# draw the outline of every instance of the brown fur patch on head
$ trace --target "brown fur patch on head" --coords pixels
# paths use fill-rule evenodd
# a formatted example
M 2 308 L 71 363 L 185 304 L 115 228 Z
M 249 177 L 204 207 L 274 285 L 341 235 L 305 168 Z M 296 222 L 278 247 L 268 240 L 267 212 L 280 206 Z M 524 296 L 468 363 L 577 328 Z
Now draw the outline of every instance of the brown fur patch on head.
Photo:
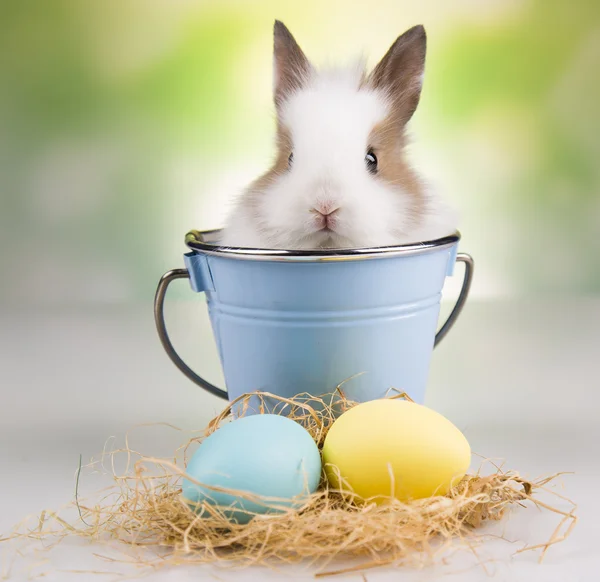
M 383 181 L 393 188 L 402 189 L 403 193 L 408 194 L 412 203 L 409 210 L 415 223 L 419 223 L 419 217 L 422 216 L 425 203 L 425 189 L 418 175 L 408 162 L 405 155 L 406 139 L 403 129 L 398 123 L 393 110 L 388 117 L 374 127 L 369 135 L 369 144 L 377 158 L 378 164 L 375 178 Z
M 289 157 L 292 152 L 292 143 L 291 134 L 288 128 L 278 119 L 277 128 L 277 138 L 276 136 L 277 151 L 275 159 L 270 169 L 254 181 L 249 188 L 250 191 L 262 192 L 269 186 L 273 184 L 278 177 L 288 171 L 289 163 Z
M 289 167 L 289 157 L 292 150 L 292 145 L 291 134 L 289 130 L 282 122 L 278 120 L 277 127 L 277 151 L 275 159 L 270 169 L 255 180 L 246 188 L 245 195 L 241 198 L 240 203 L 252 216 L 257 225 L 264 231 L 263 235 L 268 237 L 271 230 L 270 225 L 265 222 L 264 215 L 261 211 L 261 203 L 263 199 L 265 191 L 275 183 L 277 179 L 288 171 Z

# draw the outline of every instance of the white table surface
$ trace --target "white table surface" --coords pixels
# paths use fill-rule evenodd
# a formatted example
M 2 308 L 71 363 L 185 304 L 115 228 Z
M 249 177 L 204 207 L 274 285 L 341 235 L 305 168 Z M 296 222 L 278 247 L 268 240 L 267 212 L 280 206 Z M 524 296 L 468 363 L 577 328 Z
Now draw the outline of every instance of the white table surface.
M 392 580 L 466 582 L 484 580 L 571 582 L 597 579 L 600 562 L 600 400 L 599 393 L 600 347 L 600 299 L 568 299 L 512 302 L 471 302 L 446 340 L 436 349 L 426 403 L 448 417 L 464 432 L 476 453 L 506 461 L 504 465 L 530 478 L 565 471 L 575 472 L 563 478 L 560 492 L 578 503 L 579 523 L 568 540 L 551 548 L 540 566 L 535 553 L 513 554 L 522 546 L 547 540 L 558 518 L 532 508 L 515 510 L 507 519 L 486 531 L 512 540 L 487 539 L 477 549 L 481 566 L 469 552 L 456 553 L 444 567 L 369 570 L 365 574 L 368 582 Z M 79 453 L 85 460 L 98 454 L 112 434 L 118 440 L 137 423 L 167 422 L 188 430 L 201 428 L 222 406 L 221 401 L 202 392 L 181 375 L 163 353 L 154 331 L 151 305 L 29 310 L 14 308 L 0 310 L 0 464 L 2 479 L 0 503 L 0 532 L 6 534 L 15 523 L 42 510 L 60 507 L 72 500 Z M 106 563 L 93 555 L 110 549 L 69 538 L 53 551 L 42 551 L 40 544 L 29 545 L 24 557 L 15 556 L 13 544 L 0 543 L 0 579 L 25 580 L 121 580 L 119 575 L 90 573 L 96 571 L 138 575 L 144 573 L 122 564 Z M 215 383 L 222 381 L 202 302 L 170 304 L 167 315 L 174 339 L 183 356 Z M 274 572 L 259 568 L 237 571 L 205 566 L 162 569 L 143 578 L 147 580 L 262 580 L 312 579 L 313 570 L 297 566 Z M 182 442 L 182 435 L 162 426 L 135 429 L 136 447 L 149 455 L 167 455 Z M 89 494 L 96 485 L 93 475 L 86 475 L 82 486 Z M 360 581 L 360 573 L 341 578 Z

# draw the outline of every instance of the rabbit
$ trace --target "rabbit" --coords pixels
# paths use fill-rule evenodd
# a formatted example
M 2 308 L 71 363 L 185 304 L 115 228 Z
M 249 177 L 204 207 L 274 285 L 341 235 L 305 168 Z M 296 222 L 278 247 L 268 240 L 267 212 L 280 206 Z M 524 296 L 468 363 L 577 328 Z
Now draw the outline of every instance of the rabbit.
M 368 248 L 423 242 L 453 234 L 456 230 L 456 212 L 428 187 L 407 161 L 404 153 L 407 142 L 406 125 L 414 113 L 420 99 L 426 51 L 426 35 L 423 25 L 414 26 L 397 38 L 383 58 L 368 75 L 361 65 L 342 69 L 318 70 L 311 64 L 290 32 L 282 22 L 274 21 L 274 102 L 277 115 L 277 155 L 272 167 L 248 187 L 234 206 L 222 231 L 220 243 L 227 247 L 299 250 Z

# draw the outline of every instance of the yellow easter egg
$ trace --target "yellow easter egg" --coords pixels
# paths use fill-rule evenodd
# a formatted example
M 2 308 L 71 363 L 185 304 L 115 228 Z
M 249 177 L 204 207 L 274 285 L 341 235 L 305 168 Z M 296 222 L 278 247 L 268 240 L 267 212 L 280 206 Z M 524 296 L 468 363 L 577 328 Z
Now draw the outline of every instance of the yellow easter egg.
M 349 489 L 365 500 L 372 499 L 379 504 L 392 496 L 403 501 L 445 494 L 464 477 L 470 463 L 471 453 L 469 444 L 463 434 L 447 419 L 430 408 L 401 399 L 383 399 L 363 403 L 352 408 L 338 418 L 327 433 L 323 448 L 323 459 L 330 484 L 335 488 Z

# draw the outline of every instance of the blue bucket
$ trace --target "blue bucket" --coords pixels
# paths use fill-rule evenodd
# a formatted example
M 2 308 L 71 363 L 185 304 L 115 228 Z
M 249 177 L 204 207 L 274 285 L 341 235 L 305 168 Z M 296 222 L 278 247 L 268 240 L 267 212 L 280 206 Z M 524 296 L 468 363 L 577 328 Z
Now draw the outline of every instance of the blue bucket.
M 155 319 L 160 339 L 169 357 L 188 378 L 213 394 L 231 401 L 246 393 L 264 391 L 288 398 L 306 392 L 316 396 L 331 393 L 343 382 L 346 397 L 359 402 L 385 397 L 393 389 L 406 393 L 416 402 L 423 403 L 433 347 L 449 332 L 466 301 L 473 273 L 473 260 L 468 254 L 456 254 L 460 233 L 430 242 L 402 246 L 330 251 L 292 251 L 226 248 L 218 245 L 219 231 L 192 232 L 185 237 L 190 252 L 184 255 L 186 268 L 169 271 L 160 279 L 155 300 Z M 226 384 L 226 390 L 212 385 L 189 368 L 176 353 L 166 331 L 163 310 L 165 294 L 171 281 L 188 277 L 193 291 L 205 294 Z M 457 260 L 465 264 L 463 285 L 459 298 L 447 320 L 437 333 L 441 294 L 445 278 L 452 274 Z

